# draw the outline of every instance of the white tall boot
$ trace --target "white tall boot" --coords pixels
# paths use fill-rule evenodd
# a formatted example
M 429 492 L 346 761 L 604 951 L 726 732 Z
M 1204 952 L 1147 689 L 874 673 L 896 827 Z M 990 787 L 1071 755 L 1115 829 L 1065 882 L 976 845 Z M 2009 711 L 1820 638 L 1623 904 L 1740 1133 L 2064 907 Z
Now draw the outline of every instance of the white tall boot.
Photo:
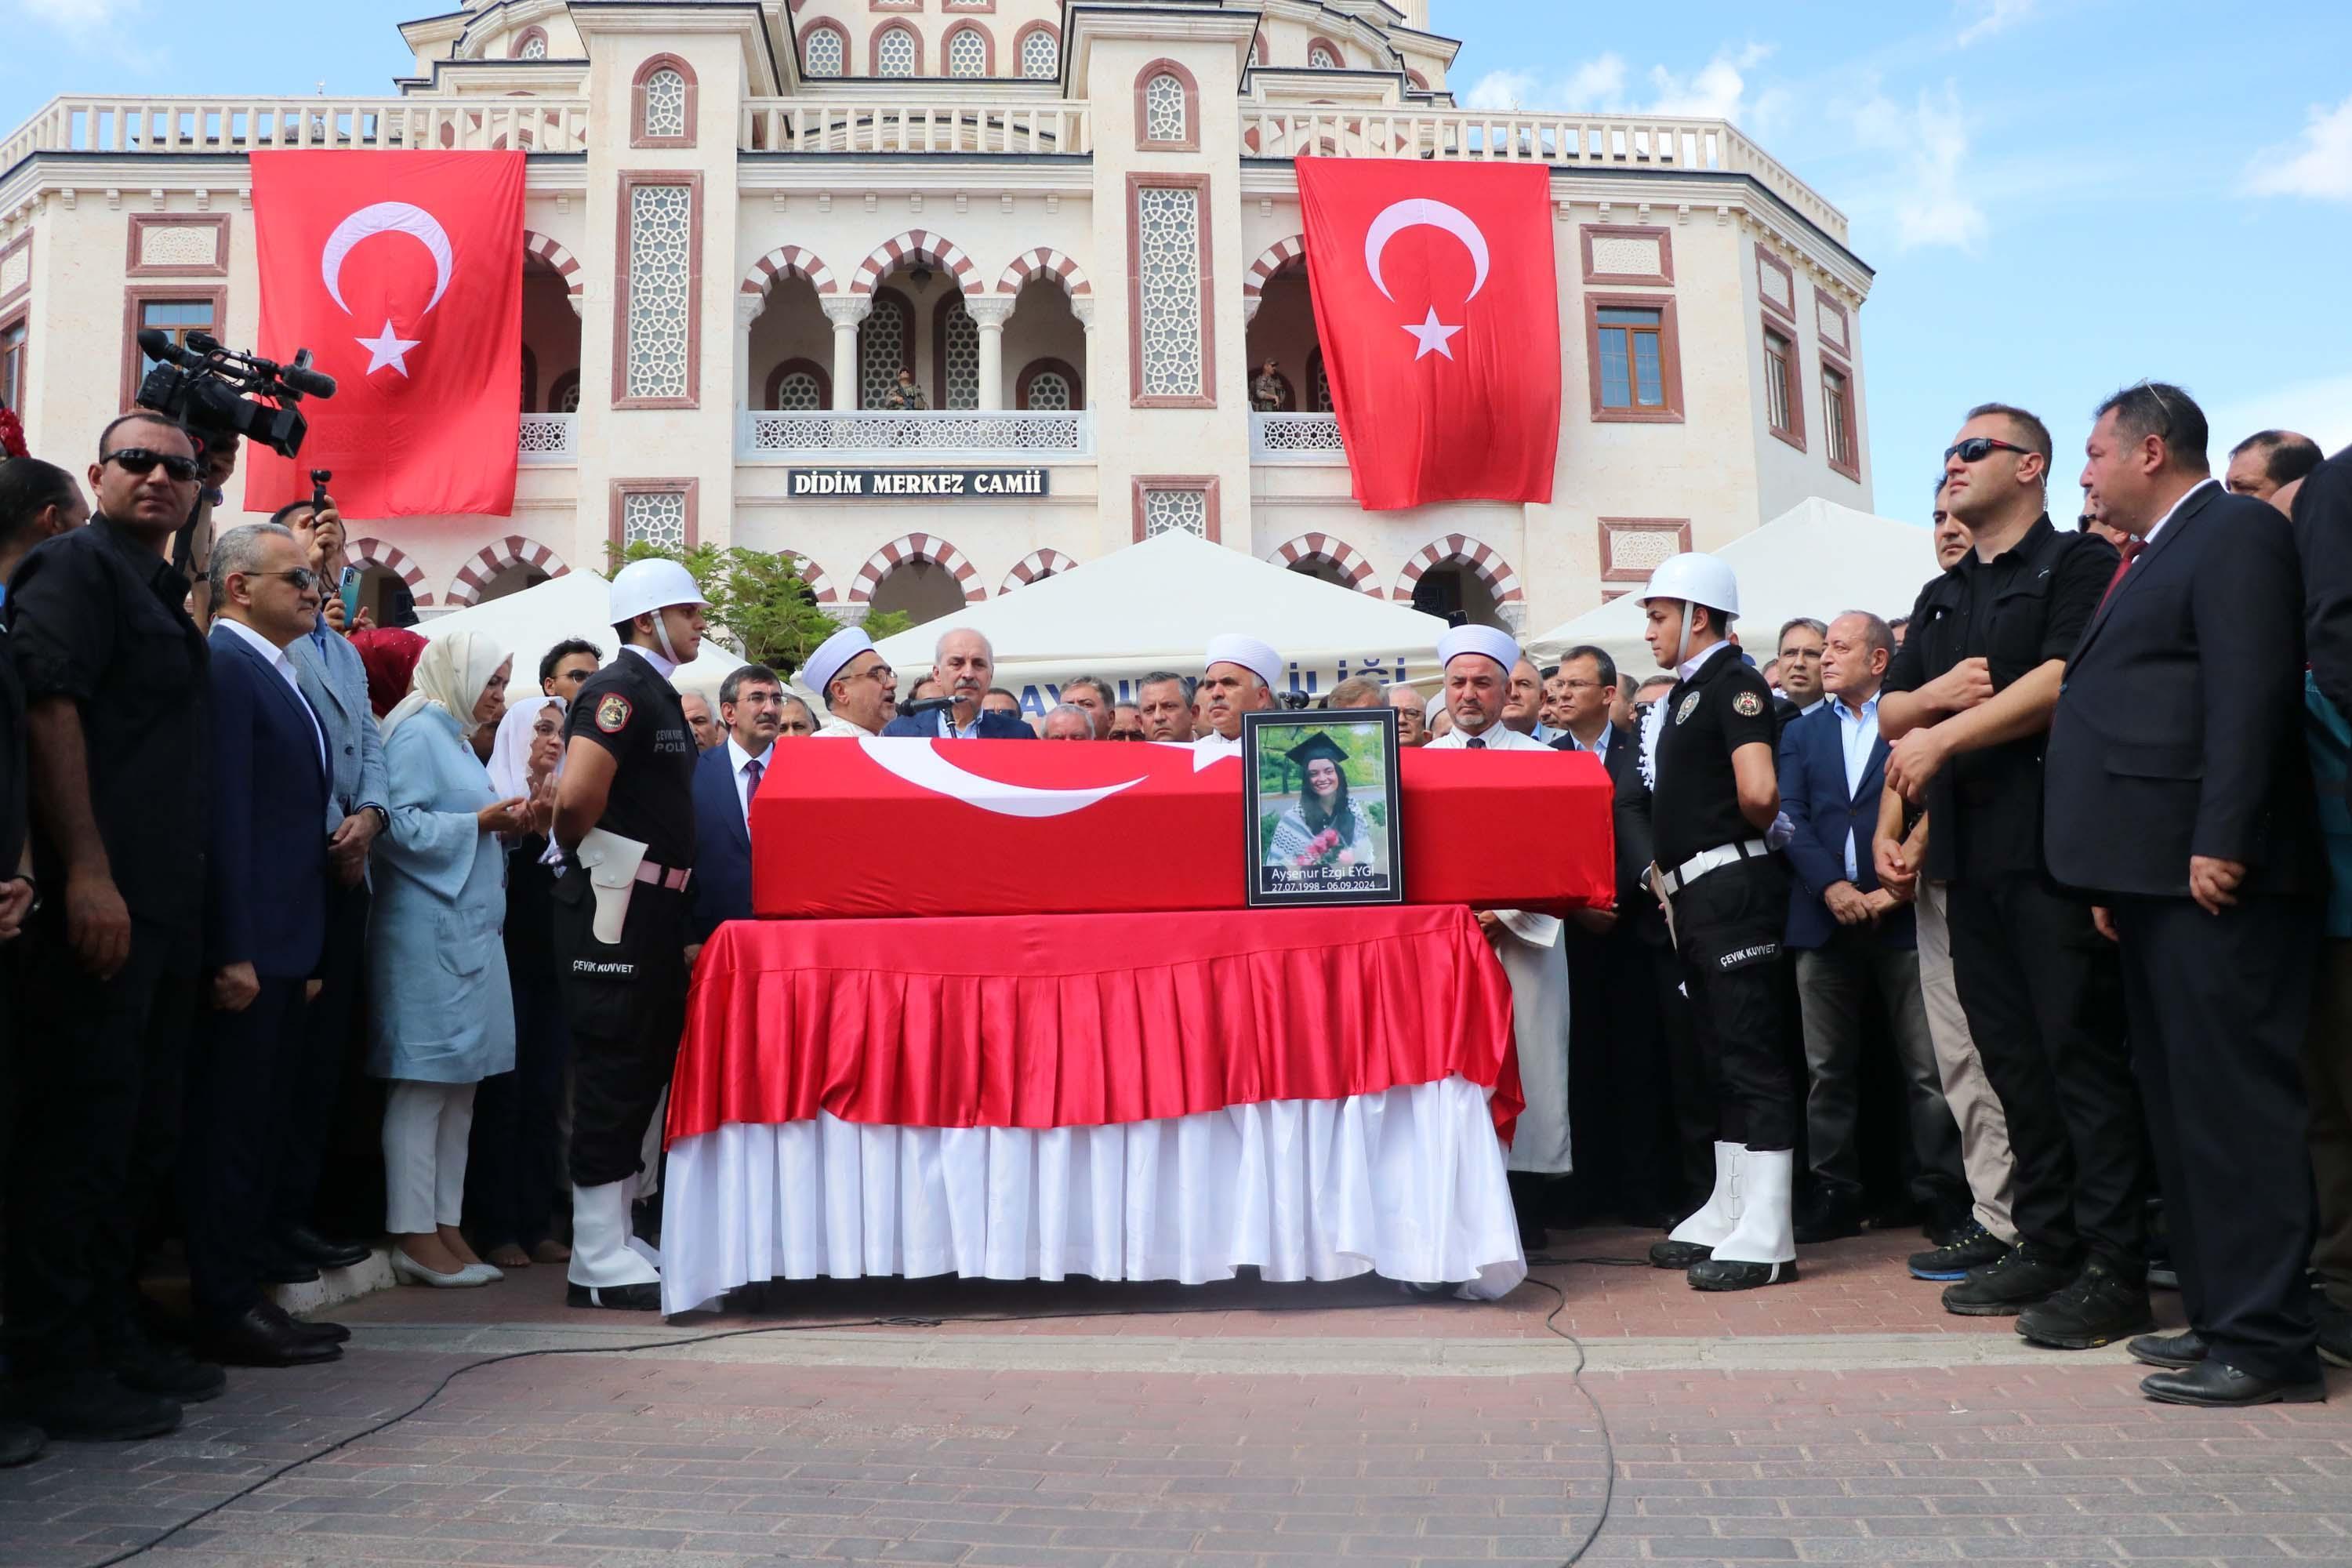
M 1793 1153 L 1788 1150 L 1763 1152 L 1742 1150 L 1738 1157 L 1738 1220 L 1731 1233 L 1714 1247 L 1711 1260 L 1691 1265 L 1688 1280 L 1696 1289 L 1714 1290 L 1747 1289 L 1796 1278 L 1792 1205 Z
M 1739 1159 L 1745 1151 L 1738 1144 L 1718 1141 L 1714 1145 L 1716 1169 L 1714 1187 L 1706 1203 L 1673 1229 L 1667 1240 L 1653 1246 L 1650 1256 L 1654 1267 L 1685 1268 L 1704 1258 L 1737 1227 L 1743 1197 L 1738 1186 Z
M 657 1310 L 659 1269 L 629 1246 L 629 1182 L 620 1181 L 592 1187 L 573 1186 L 573 1250 L 569 1263 L 567 1300 L 570 1305 Z
M 640 1258 L 657 1271 L 661 1264 L 660 1250 L 637 1234 L 635 1228 L 635 1211 L 637 1201 L 645 1194 L 642 1189 L 653 1183 L 649 1171 L 643 1172 L 625 1179 L 622 1184 L 625 1194 L 622 1213 L 625 1217 L 624 1237 L 626 1247 Z

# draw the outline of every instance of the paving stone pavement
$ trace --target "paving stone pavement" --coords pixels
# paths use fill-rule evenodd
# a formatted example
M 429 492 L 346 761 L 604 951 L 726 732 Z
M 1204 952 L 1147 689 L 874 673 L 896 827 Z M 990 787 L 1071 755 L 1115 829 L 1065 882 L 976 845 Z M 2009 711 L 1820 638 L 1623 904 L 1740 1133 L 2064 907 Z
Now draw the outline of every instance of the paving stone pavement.
M 1582 1382 L 1606 1414 L 1610 1448 L 1572 1375 L 1579 1352 L 1542 1328 L 1555 1300 L 1531 1286 L 1501 1304 L 1432 1310 L 1368 1280 L 1319 1288 L 1238 1283 L 1198 1293 L 1200 1318 L 1065 1320 L 1025 1337 L 1008 1324 L 772 1332 L 632 1354 L 533 1354 L 465 1374 L 419 1415 L 307 1465 L 135 1559 L 151 1566 L 462 1563 L 533 1568 L 717 1568 L 791 1561 L 1101 1568 L 1561 1564 L 1593 1529 L 1613 1469 L 1614 1499 L 1585 1563 L 2352 1563 L 2352 1382 L 2329 1405 L 2217 1414 L 2151 1406 L 2114 1352 L 2042 1355 L 1985 1329 L 1909 1322 L 1895 1306 L 1934 1295 L 1891 1269 L 1907 1237 L 1843 1243 L 1799 1284 L 1699 1307 L 1675 1275 L 1543 1268 L 1569 1295 L 1559 1321 L 1591 1341 L 1596 1364 Z M 341 1363 L 287 1373 L 240 1373 L 173 1438 L 125 1447 L 60 1446 L 37 1465 L 0 1474 L 0 1565 L 89 1568 L 298 1458 L 406 1408 L 487 1349 L 647 1341 L 745 1327 L 1005 1311 L 1013 1300 L 1078 1311 L 1185 1298 L 1156 1288 L 822 1285 L 753 1319 L 636 1320 L 565 1310 L 557 1270 L 537 1269 L 480 1292 L 391 1291 L 341 1310 L 357 1336 Z M 1777 1345 L 1781 1362 L 1725 1368 L 1711 1356 Z M 1560 1239 L 1560 1252 L 1611 1246 L 1590 1236 Z

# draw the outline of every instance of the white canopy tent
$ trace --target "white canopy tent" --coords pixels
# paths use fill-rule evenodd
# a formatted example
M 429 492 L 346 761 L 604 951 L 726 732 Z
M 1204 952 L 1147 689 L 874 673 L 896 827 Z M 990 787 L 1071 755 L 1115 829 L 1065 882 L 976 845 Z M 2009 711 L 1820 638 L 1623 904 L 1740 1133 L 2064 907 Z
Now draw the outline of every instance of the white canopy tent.
M 548 649 L 571 637 L 594 642 L 603 659 L 609 661 L 618 650 L 609 620 L 608 581 L 593 572 L 577 569 L 511 595 L 421 621 L 415 629 L 429 640 L 460 630 L 488 634 L 509 650 L 515 662 L 509 679 L 509 699 L 538 692 L 537 663 Z M 673 682 L 681 689 L 699 690 L 714 701 L 719 682 L 743 661 L 708 638 L 697 658 L 677 673 Z
M 1079 674 L 1097 675 L 1131 692 L 1136 678 L 1161 668 L 1197 677 L 1207 643 L 1222 633 L 1244 633 L 1272 643 L 1286 663 L 1276 689 L 1322 695 L 1349 675 L 1364 674 L 1384 681 L 1434 675 L 1436 642 L 1447 628 L 1443 619 L 1271 563 L 1186 533 L 1171 531 L 884 640 L 878 650 L 899 674 L 902 695 L 932 665 L 937 638 L 950 628 L 971 627 L 990 637 L 997 661 L 996 683 L 1015 692 L 1033 715 L 1052 705 L 1060 682 Z
M 1849 609 L 1869 610 L 1891 618 L 1908 613 L 1924 584 L 1937 573 L 1929 530 L 1844 507 L 1815 497 L 1714 552 L 1737 574 L 1741 605 L 1738 624 L 1744 646 L 1760 663 L 1773 657 L 1771 643 L 1783 622 L 1802 616 L 1826 621 Z M 1606 649 L 1622 670 L 1643 678 L 1657 669 L 1643 635 L 1645 616 L 1636 590 L 1529 639 L 1530 653 L 1548 664 L 1571 646 L 1591 645 Z

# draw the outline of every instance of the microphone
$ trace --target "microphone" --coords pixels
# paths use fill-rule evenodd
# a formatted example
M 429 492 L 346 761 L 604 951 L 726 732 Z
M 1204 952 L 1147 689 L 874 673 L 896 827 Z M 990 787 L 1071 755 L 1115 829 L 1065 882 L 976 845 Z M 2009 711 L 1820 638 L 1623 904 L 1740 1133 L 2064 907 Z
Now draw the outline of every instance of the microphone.
M 152 361 L 178 363 L 184 353 L 164 331 L 153 328 L 144 328 L 136 332 L 137 340 L 143 353 Z
M 278 375 L 289 387 L 307 395 L 322 398 L 332 398 L 337 393 L 337 381 L 327 374 L 298 366 L 280 367 Z

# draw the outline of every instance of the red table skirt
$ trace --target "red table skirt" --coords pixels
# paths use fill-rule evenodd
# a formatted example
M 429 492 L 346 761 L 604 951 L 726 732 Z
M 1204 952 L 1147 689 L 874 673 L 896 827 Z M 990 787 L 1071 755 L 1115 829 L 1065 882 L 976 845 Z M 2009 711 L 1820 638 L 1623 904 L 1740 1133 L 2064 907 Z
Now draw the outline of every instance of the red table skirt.
M 729 1123 L 789 1123 L 827 1113 L 847 1122 L 904 1127 L 1048 1129 L 1156 1121 L 1268 1100 L 1334 1100 L 1457 1076 L 1492 1089 L 1493 1118 L 1507 1141 L 1521 1107 L 1507 979 L 1471 914 L 1462 906 L 1106 915 L 730 922 L 717 931 L 699 956 L 670 1101 L 667 1137 L 691 1138 Z

